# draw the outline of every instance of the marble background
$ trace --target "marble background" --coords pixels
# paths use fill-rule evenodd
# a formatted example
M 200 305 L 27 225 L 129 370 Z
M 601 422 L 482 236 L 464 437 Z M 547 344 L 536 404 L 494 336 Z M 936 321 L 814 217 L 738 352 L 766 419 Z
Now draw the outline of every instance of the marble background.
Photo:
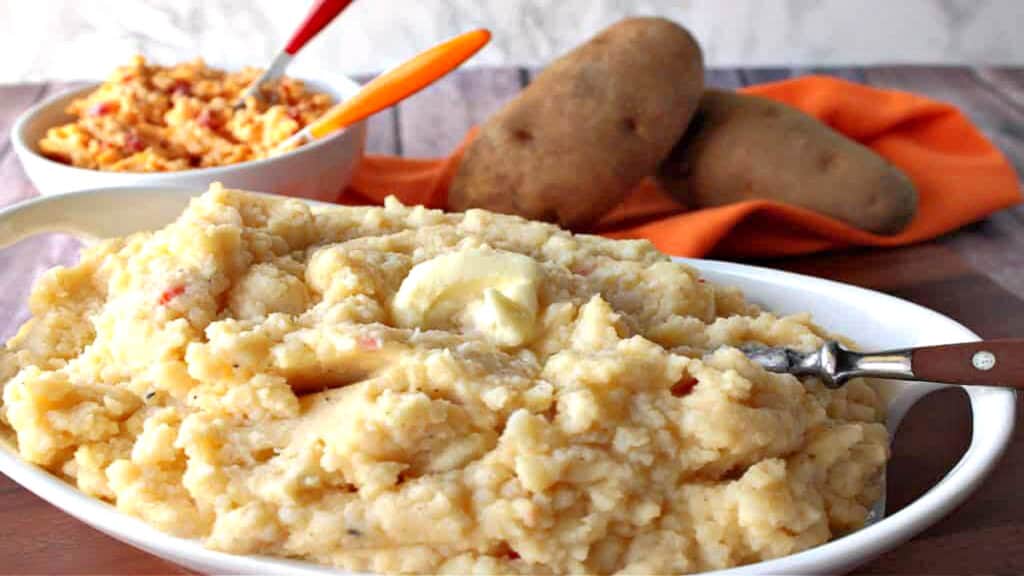
M 360 0 L 303 51 L 296 67 L 353 73 L 379 71 L 444 38 L 477 26 L 490 27 L 495 34 L 492 43 L 472 61 L 472 65 L 540 65 L 624 15 L 660 14 L 688 25 L 703 43 L 709 65 L 783 65 L 806 66 L 836 64 L 915 63 L 1024 64 L 1024 42 L 1018 29 L 1024 22 L 1024 0 L 386 0 Z M 214 64 L 232 66 L 264 63 L 282 46 L 312 0 L 0 0 L 0 82 L 100 77 L 131 53 L 139 52 L 168 63 L 201 55 Z

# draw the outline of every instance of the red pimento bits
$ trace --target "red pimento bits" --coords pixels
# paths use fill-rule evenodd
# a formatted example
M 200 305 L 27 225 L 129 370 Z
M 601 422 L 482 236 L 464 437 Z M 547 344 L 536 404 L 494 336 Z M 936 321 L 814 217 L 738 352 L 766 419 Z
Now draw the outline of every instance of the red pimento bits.
M 170 301 L 184 293 L 185 289 L 185 285 L 175 285 L 164 290 L 159 297 L 159 301 L 160 305 L 167 305 Z
M 383 344 L 381 340 L 378 336 L 362 335 L 357 338 L 357 344 L 361 350 L 377 350 L 381 348 Z
M 183 96 L 187 96 L 191 95 L 191 86 L 187 80 L 179 79 L 174 81 L 172 85 L 171 93 L 174 95 Z
M 113 101 L 102 101 L 94 104 L 88 109 L 88 115 L 95 117 L 99 117 L 104 116 L 113 112 L 116 110 L 117 106 Z
M 294 106 L 289 106 L 286 110 L 286 115 L 293 120 L 297 122 L 301 122 L 301 115 L 298 107 Z
M 129 132 L 125 135 L 123 147 L 126 152 L 131 153 L 139 152 L 145 149 L 145 143 L 135 132 Z
M 208 109 L 203 109 L 196 118 L 197 124 L 206 128 L 215 129 L 221 125 L 221 119 L 215 114 Z
M 515 560 L 521 558 L 520 554 L 513 549 L 507 542 L 502 542 L 495 551 L 494 554 L 495 556 L 511 560 Z
M 693 389 L 697 383 L 696 379 L 690 376 L 684 376 L 670 388 L 671 394 L 676 397 L 682 397 L 688 395 Z

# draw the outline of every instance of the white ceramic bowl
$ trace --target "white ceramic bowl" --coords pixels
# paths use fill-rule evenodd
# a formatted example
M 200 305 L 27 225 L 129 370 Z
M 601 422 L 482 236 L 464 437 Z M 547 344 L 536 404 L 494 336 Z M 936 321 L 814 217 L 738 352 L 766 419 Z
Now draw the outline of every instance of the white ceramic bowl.
M 973 430 L 971 442 L 964 456 L 946 476 L 920 498 L 889 517 L 876 517 L 871 524 L 852 534 L 795 555 L 715 573 L 723 575 L 845 573 L 913 537 L 963 502 L 991 471 L 1010 442 L 1015 420 L 1015 393 L 1007 389 L 974 387 L 967 389 L 972 414 Z M 866 348 L 881 349 L 977 340 L 977 336 L 954 320 L 914 304 L 884 294 L 826 280 L 738 264 L 699 260 L 685 260 L 712 281 L 741 288 L 752 300 L 773 311 L 788 313 L 810 311 L 821 325 L 851 337 Z M 305 562 L 253 556 L 238 556 L 207 550 L 197 542 L 168 536 L 102 502 L 82 494 L 68 484 L 21 459 L 12 451 L 0 446 L 0 470 L 26 488 L 79 519 L 116 538 L 165 559 L 204 573 L 324 575 L 344 572 Z M 61 230 L 89 237 L 107 237 L 160 226 L 171 221 L 199 191 L 186 189 L 108 190 L 86 191 L 25 202 L 0 212 L 0 249 L 35 232 Z M 890 382 L 888 386 L 888 427 L 892 435 L 909 406 L 929 392 L 944 387 L 938 384 Z
M 16 120 L 11 132 L 11 142 L 28 176 L 41 194 L 49 195 L 90 188 L 132 186 L 179 186 L 204 189 L 212 182 L 220 182 L 230 188 L 253 189 L 321 201 L 334 201 L 349 182 L 362 155 L 366 132 L 365 122 L 360 122 L 327 137 L 275 157 L 218 167 L 159 173 L 108 172 L 78 168 L 49 159 L 39 153 L 37 144 L 49 128 L 74 120 L 64 110 L 73 99 L 95 89 L 98 83 L 48 98 L 25 112 Z M 348 77 L 337 76 L 324 81 L 304 80 L 309 88 L 329 94 L 336 102 L 349 97 L 359 90 L 359 85 Z

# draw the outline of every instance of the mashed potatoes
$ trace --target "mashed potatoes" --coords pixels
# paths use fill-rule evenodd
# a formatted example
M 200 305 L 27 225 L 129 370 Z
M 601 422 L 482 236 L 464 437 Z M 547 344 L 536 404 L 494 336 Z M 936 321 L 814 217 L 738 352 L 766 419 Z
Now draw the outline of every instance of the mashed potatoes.
M 0 355 L 3 422 L 22 457 L 164 530 L 228 552 L 273 554 L 368 571 L 438 573 L 681 573 L 733 566 L 801 551 L 860 526 L 880 491 L 879 480 L 888 452 L 879 396 L 864 380 L 830 392 L 818 382 L 764 372 L 733 347 L 748 342 L 811 348 L 826 335 L 805 316 L 779 318 L 747 304 L 738 292 L 703 282 L 693 269 L 672 262 L 645 242 L 572 235 L 552 226 L 480 211 L 452 215 L 388 202 L 384 208 L 311 208 L 300 202 L 213 188 L 166 229 L 95 244 L 73 268 L 54 268 L 39 281 L 31 298 L 33 316 Z
M 234 105 L 241 94 L 262 72 L 251 67 L 232 73 L 208 67 L 200 60 L 165 67 L 149 64 L 139 55 L 127 65 L 116 69 L 104 83 L 84 97 L 74 100 L 67 110 L 76 121 L 49 129 L 39 143 L 40 152 L 53 159 L 79 167 L 98 170 L 128 172 L 161 172 L 220 166 L 267 157 L 278 145 L 322 115 L 332 103 L 329 95 L 306 90 L 302 82 L 286 77 L 263 87 L 263 99 L 247 98 L 242 107 L 235 109 Z

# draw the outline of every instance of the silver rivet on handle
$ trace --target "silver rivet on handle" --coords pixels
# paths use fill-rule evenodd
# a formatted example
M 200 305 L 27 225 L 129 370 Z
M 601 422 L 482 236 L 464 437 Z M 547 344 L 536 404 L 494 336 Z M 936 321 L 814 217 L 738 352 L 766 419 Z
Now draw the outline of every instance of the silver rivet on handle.
M 975 353 L 972 357 L 972 364 L 977 370 L 986 371 L 991 370 L 996 364 L 996 358 L 994 354 L 988 351 L 983 350 Z

